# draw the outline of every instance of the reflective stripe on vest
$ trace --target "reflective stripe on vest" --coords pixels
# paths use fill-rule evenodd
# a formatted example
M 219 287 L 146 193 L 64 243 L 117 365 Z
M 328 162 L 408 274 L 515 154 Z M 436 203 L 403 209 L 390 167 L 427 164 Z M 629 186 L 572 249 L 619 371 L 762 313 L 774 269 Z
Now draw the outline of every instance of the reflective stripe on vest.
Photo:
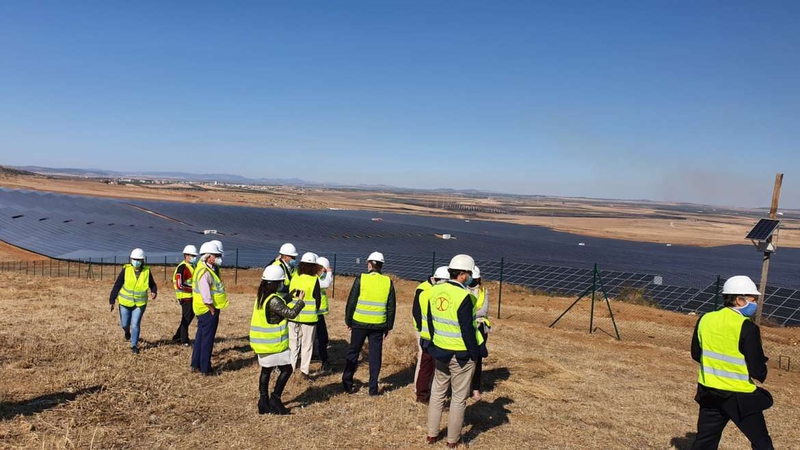
M 275 259 L 271 265 L 279 266 L 283 269 L 285 278 L 283 283 L 284 287 L 283 291 L 288 292 L 289 288 L 292 278 L 297 275 L 297 271 L 291 269 L 286 263 L 281 260 L 280 256 Z
M 480 287 L 478 291 L 478 295 L 476 297 L 477 300 L 476 305 L 476 311 L 482 309 L 486 299 L 486 292 L 484 288 Z M 487 326 L 491 327 L 491 324 L 488 316 L 481 319 Z
M 364 324 L 377 325 L 385 324 L 387 321 L 387 305 L 388 299 L 391 289 L 391 279 L 387 276 L 381 274 L 377 272 L 372 272 L 360 275 L 360 290 L 353 318 L 354 321 Z
M 742 325 L 748 319 L 730 308 L 726 307 L 720 310 L 705 314 L 700 320 L 697 331 L 701 349 L 701 365 L 698 372 L 698 383 L 708 387 L 727 391 L 747 393 L 754 392 L 756 388 L 755 384 L 751 381 L 744 356 L 739 350 L 739 342 Z
M 199 281 L 205 273 L 209 274 L 211 281 L 211 287 L 212 301 L 214 308 L 221 310 L 226 309 L 229 305 L 223 283 L 213 270 L 208 267 L 205 262 L 200 262 L 193 274 L 193 287 L 192 302 L 194 314 L 198 316 L 209 312 L 209 308 L 203 301 L 202 296 L 197 288 Z
M 420 338 L 426 340 L 430 340 L 430 332 L 428 328 L 427 317 L 427 296 L 424 300 L 422 296 L 425 296 L 427 291 L 433 286 L 429 281 L 424 281 L 417 286 L 416 291 L 421 291 L 417 298 L 420 307 L 421 315 L 420 334 Z
M 428 299 L 433 327 L 432 341 L 437 348 L 453 351 L 467 351 L 461 332 L 461 327 L 458 320 L 458 310 L 464 301 L 470 301 L 473 312 L 472 324 L 475 330 L 475 334 L 478 345 L 483 344 L 483 339 L 477 329 L 477 324 L 474 318 L 476 299 L 463 288 L 449 282 L 446 282 L 432 287 L 428 292 Z
M 318 314 L 321 315 L 327 315 L 329 312 L 328 301 L 328 297 L 325 289 L 321 289 L 321 296 L 320 309 L 318 310 Z
M 289 335 L 288 330 L 287 321 L 284 317 L 278 324 L 271 324 L 267 322 L 265 310 L 268 306 L 269 301 L 276 296 L 282 301 L 284 301 L 280 295 L 276 294 L 271 294 L 264 302 L 259 309 L 257 297 L 254 304 L 249 335 L 249 339 L 250 345 L 254 352 L 261 355 L 279 353 L 289 349 Z
M 174 271 L 172 279 L 176 297 L 179 300 L 192 298 L 192 292 L 186 292 L 182 290 L 177 287 L 177 276 L 179 271 L 183 272 L 182 271 L 182 267 L 187 267 L 190 273 L 190 279 L 181 281 L 188 285 L 192 287 L 193 279 L 194 268 L 191 264 L 187 264 L 185 261 L 178 264 Z
M 304 302 L 305 306 L 295 318 L 291 320 L 292 322 L 305 323 L 316 323 L 318 320 L 318 312 L 315 300 L 313 296 L 315 288 L 318 282 L 318 276 L 302 274 L 293 277 L 288 291 L 292 292 L 296 289 L 305 292 Z M 297 303 L 293 300 L 289 305 L 291 308 Z
M 125 273 L 124 278 L 124 283 L 118 294 L 117 300 L 120 305 L 128 307 L 143 306 L 147 304 L 147 291 L 149 288 L 150 270 L 149 266 L 143 266 L 137 278 L 133 265 L 127 264 L 123 268 Z

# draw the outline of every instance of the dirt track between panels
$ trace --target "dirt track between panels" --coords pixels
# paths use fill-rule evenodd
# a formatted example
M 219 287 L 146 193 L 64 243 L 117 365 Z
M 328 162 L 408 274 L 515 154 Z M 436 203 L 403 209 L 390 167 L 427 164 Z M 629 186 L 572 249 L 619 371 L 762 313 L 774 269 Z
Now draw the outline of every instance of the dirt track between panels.
M 415 358 L 415 341 L 408 317 L 415 282 L 398 280 L 399 311 L 396 327 L 385 344 L 381 385 L 385 394 L 372 399 L 363 390 L 350 396 L 340 391 L 340 376 L 348 338 L 342 320 L 343 301 L 352 279 L 339 277 L 328 320 L 335 373 L 306 382 L 293 375 L 283 398 L 294 414 L 286 417 L 259 416 L 256 412 L 258 366 L 246 340 L 257 274 L 253 272 L 239 275 L 239 286 L 231 287 L 232 306 L 222 314 L 213 361 L 220 375 L 207 378 L 189 373 L 190 348 L 169 343 L 179 318 L 179 308 L 164 285 L 161 296 L 149 305 L 142 324 L 142 353 L 135 357 L 122 338 L 116 313 L 109 312 L 107 299 L 110 282 L 56 278 L 35 278 L 9 273 L 0 303 L 0 378 L 0 448 L 431 448 L 424 445 L 426 407 L 415 403 L 411 383 Z M 495 320 L 489 343 L 490 358 L 485 362 L 484 401 L 469 404 L 464 431 L 472 448 L 601 449 L 683 449 L 689 447 L 698 411 L 693 399 L 697 369 L 684 344 L 695 319 L 676 321 L 655 316 L 644 307 L 626 305 L 618 307 L 623 337 L 634 323 L 649 315 L 660 340 L 682 342 L 675 346 L 650 344 L 647 338 L 616 341 L 601 333 L 586 334 L 586 308 L 578 307 L 554 330 L 546 326 L 570 300 L 534 296 L 513 288 L 504 292 L 503 317 Z M 776 405 L 765 413 L 777 449 L 800 448 L 800 374 L 772 369 L 766 386 L 775 395 Z M 731 424 L 724 434 L 722 449 L 748 448 L 744 437 Z M 797 330 L 776 332 L 787 346 L 796 345 Z M 367 367 L 361 364 L 355 378 L 366 383 Z

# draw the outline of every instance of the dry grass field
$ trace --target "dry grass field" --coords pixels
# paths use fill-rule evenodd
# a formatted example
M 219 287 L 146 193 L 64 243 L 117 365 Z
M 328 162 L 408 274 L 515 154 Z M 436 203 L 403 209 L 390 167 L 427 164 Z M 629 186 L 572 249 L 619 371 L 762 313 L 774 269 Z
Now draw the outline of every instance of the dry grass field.
M 0 446 L 4 448 L 205 448 L 359 448 L 431 448 L 424 444 L 426 407 L 415 403 L 412 388 L 416 344 L 407 314 L 415 282 L 396 280 L 400 303 L 397 324 L 385 344 L 381 384 L 383 396 L 368 397 L 363 389 L 352 395 L 341 393 L 340 376 L 348 337 L 342 321 L 343 300 L 353 279 L 338 277 L 328 320 L 335 373 L 306 382 L 293 375 L 284 397 L 292 416 L 259 416 L 256 412 L 258 366 L 246 340 L 258 273 L 240 271 L 238 286 L 230 286 L 232 306 L 222 314 L 213 361 L 219 375 L 205 378 L 188 372 L 191 349 L 169 343 L 179 318 L 179 309 L 166 285 L 160 297 L 149 305 L 142 324 L 142 354 L 132 355 L 118 325 L 117 313 L 109 312 L 107 300 L 110 281 L 34 277 L 8 273 L 0 303 Z M 693 400 L 697 368 L 687 352 L 694 318 L 613 301 L 623 340 L 618 342 L 606 335 L 614 330 L 603 314 L 597 321 L 598 333 L 588 335 L 588 304 L 583 302 L 553 329 L 546 327 L 571 300 L 536 296 L 520 288 L 504 288 L 502 319 L 495 319 L 489 342 L 490 357 L 485 363 L 485 400 L 468 405 L 464 431 L 472 449 L 689 449 L 698 409 Z M 765 413 L 777 448 L 800 448 L 800 374 L 776 369 L 773 364 L 766 387 L 775 395 L 776 405 Z M 798 329 L 770 329 L 764 337 L 780 351 L 798 348 Z M 722 449 L 748 448 L 743 436 L 732 425 L 724 433 Z M 367 367 L 361 364 L 355 378 L 366 383 Z

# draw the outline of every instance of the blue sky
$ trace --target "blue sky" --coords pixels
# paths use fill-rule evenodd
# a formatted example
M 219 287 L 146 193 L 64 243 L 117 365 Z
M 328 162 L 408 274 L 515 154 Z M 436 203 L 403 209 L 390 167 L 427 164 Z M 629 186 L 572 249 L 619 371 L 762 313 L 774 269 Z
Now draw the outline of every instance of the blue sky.
M 768 204 L 775 172 L 785 172 L 782 206 L 800 208 L 800 52 L 800 2 L 585 1 L 531 2 L 408 1 L 396 2 L 29 2 L 0 2 L 0 164 L 95 168 L 115 170 L 208 172 L 352 183 L 380 183 L 419 188 L 472 188 L 516 193 L 687 201 L 739 206 L 759 206 Z

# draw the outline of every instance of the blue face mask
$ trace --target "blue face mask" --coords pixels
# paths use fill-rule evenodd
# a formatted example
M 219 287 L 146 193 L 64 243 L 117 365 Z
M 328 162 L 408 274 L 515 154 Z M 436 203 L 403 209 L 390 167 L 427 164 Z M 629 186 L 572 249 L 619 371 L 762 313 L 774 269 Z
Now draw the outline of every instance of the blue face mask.
M 194 265 L 195 264 L 197 263 L 197 256 L 192 256 L 194 257 L 190 258 L 189 263 Z
M 755 314 L 757 310 L 757 303 L 753 302 L 748 302 L 745 306 L 737 308 L 735 309 L 738 311 L 743 315 L 746 317 L 753 317 Z
M 292 268 L 296 268 L 298 263 L 297 262 L 296 260 L 290 260 L 288 264 L 289 267 Z
M 138 269 L 139 268 L 142 266 L 142 261 L 140 260 L 132 260 L 131 263 L 133 267 Z
M 467 280 L 465 280 L 464 285 L 465 287 L 469 287 L 473 280 L 473 276 L 472 278 L 471 274 Z

